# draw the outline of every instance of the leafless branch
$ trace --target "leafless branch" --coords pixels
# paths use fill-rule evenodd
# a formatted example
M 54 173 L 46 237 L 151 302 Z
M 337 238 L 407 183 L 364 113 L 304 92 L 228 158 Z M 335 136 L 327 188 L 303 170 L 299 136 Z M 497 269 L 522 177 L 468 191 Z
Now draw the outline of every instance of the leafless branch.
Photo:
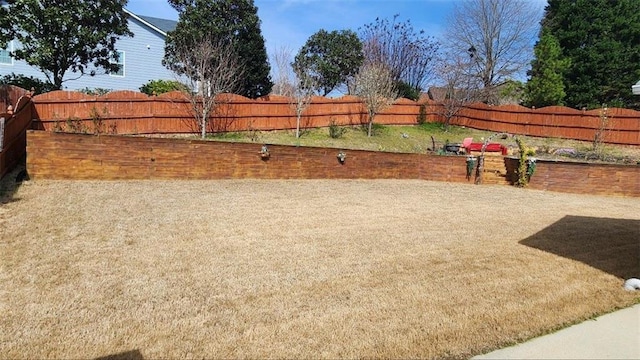
M 531 61 L 533 45 L 532 41 L 536 36 L 541 11 L 530 2 L 521 0 L 470 0 L 456 2 L 445 35 L 449 51 L 459 56 L 466 56 L 473 60 L 472 64 L 473 74 L 480 79 L 484 88 L 488 90 L 506 80 L 523 73 Z
M 291 65 L 293 56 L 292 51 L 288 48 L 283 46 L 283 47 L 278 48 L 271 54 L 272 62 L 275 66 L 273 76 L 274 83 L 272 89 L 272 94 L 283 96 L 291 96 L 294 88 L 295 74 Z
M 361 36 L 363 43 L 363 50 L 366 60 L 370 63 L 383 63 L 388 67 L 394 80 L 404 82 L 417 89 L 423 88 L 433 75 L 435 59 L 440 45 L 432 38 L 426 35 L 421 31 L 416 33 L 409 21 L 403 22 L 397 22 L 398 15 L 394 15 L 392 22 L 387 19 L 377 19 L 374 23 L 366 25 L 361 31 Z
M 469 70 L 472 65 L 469 60 L 465 57 L 451 55 L 439 60 L 438 73 L 440 79 L 444 85 L 444 95 L 443 99 L 439 99 L 442 105 L 440 113 L 445 119 L 444 123 L 445 129 L 448 129 L 451 120 L 458 115 L 461 110 L 468 104 L 478 101 L 483 98 L 481 86 L 477 79 Z
M 296 114 L 296 138 L 300 137 L 301 116 L 311 103 L 311 101 L 314 95 L 314 90 L 316 87 L 316 83 L 313 77 L 303 75 L 302 75 L 296 79 L 295 86 L 291 90 L 291 106 Z
M 393 76 L 391 71 L 385 64 L 377 62 L 366 62 L 360 69 L 354 80 L 354 91 L 355 95 L 360 97 L 366 108 L 369 116 L 368 127 L 368 136 L 372 136 L 372 125 L 376 115 L 394 102 L 398 95 Z
M 310 104 L 315 91 L 316 85 L 315 78 L 304 72 L 297 73 L 293 70 L 292 61 L 292 53 L 287 47 L 282 47 L 275 50 L 272 54 L 272 60 L 275 65 L 274 80 L 274 85 L 272 89 L 272 93 L 278 95 L 285 96 L 290 99 L 290 106 L 296 115 L 296 138 L 300 138 L 301 119 L 302 115 Z
M 231 44 L 223 40 L 214 40 L 206 38 L 194 46 L 183 46 L 176 49 L 175 57 L 177 61 L 172 67 L 177 76 L 177 80 L 186 87 L 185 94 L 189 100 L 193 114 L 202 138 L 206 136 L 207 127 L 218 104 L 216 98 L 219 94 L 233 92 L 237 90 L 244 71 Z

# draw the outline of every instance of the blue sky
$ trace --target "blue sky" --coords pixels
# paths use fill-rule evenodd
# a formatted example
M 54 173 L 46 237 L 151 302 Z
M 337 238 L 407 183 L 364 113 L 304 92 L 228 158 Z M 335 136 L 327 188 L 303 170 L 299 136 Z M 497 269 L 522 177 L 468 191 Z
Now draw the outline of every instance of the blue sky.
M 309 37 L 321 29 L 329 31 L 350 29 L 357 32 L 359 28 L 374 21 L 377 17 L 391 19 L 395 14 L 399 14 L 399 22 L 410 20 L 416 31 L 424 30 L 426 34 L 432 36 L 443 43 L 442 35 L 447 24 L 447 18 L 452 12 L 455 3 L 466 0 L 254 0 L 261 23 L 261 28 L 267 52 L 271 58 L 273 53 L 285 47 L 293 58 Z M 178 20 L 178 13 L 164 0 L 129 0 L 127 8 L 137 14 L 169 19 Z M 541 10 L 530 17 L 532 22 L 539 23 L 546 0 L 525 0 Z M 532 47 L 537 39 L 532 39 Z M 272 63 L 272 70 L 276 69 Z
M 324 29 L 328 31 L 350 29 L 357 32 L 359 27 L 375 21 L 376 17 L 389 18 L 398 13 L 400 21 L 410 20 L 416 30 L 423 30 L 429 35 L 439 38 L 446 24 L 447 16 L 451 13 L 454 2 L 463 0 L 254 0 L 261 22 L 261 30 L 266 43 L 267 52 L 271 54 L 275 49 L 286 47 L 295 55 L 309 37 L 319 30 Z M 137 14 L 177 20 L 178 16 L 165 0 L 129 0 L 128 9 Z M 527 0 L 540 5 L 541 10 L 547 0 Z M 539 17 L 533 16 L 532 21 L 539 21 Z

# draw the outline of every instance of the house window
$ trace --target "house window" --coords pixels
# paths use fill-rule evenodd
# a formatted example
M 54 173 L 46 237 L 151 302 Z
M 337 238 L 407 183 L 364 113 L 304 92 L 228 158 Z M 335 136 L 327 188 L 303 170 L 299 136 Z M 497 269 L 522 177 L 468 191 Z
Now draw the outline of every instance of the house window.
M 122 51 L 117 51 L 115 52 L 116 56 L 112 56 L 111 60 L 110 61 L 111 64 L 116 64 L 118 67 L 117 71 L 114 71 L 110 73 L 110 75 L 115 76 L 125 76 L 125 53 Z
M 10 41 L 5 49 L 0 49 L 0 65 L 13 65 L 13 59 L 10 54 L 10 53 L 13 49 L 13 43 L 14 42 Z

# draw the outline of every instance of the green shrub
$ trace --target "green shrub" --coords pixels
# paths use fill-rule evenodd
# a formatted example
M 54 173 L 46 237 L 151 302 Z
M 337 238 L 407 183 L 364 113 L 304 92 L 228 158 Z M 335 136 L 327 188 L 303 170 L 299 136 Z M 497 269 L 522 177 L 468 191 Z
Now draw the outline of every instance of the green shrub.
M 47 81 L 43 81 L 39 79 L 32 76 L 28 77 L 22 74 L 11 73 L 11 74 L 0 77 L 0 85 L 12 85 L 20 87 L 26 90 L 34 89 L 36 94 L 40 94 L 56 90 L 55 85 Z
M 64 130 L 64 124 L 59 120 L 55 120 L 53 126 L 53 132 L 63 132 Z
M 112 89 L 100 88 L 90 88 L 86 87 L 82 89 L 78 89 L 77 91 L 83 93 L 87 95 L 96 96 L 101 96 L 106 94 L 113 90 Z
M 109 115 L 108 110 L 105 106 L 101 113 L 94 105 L 90 111 L 90 117 L 92 121 L 93 125 L 94 134 L 102 134 L 107 132 L 106 124 L 103 119 Z M 111 128 L 110 131 L 114 131 Z M 112 126 L 114 125 L 116 124 L 112 124 Z
M 67 118 L 64 130 L 65 132 L 74 133 L 80 133 L 85 134 L 89 133 L 89 129 L 87 127 L 81 119 L 77 117 L 71 117 Z
M 521 187 L 525 187 L 528 185 L 529 181 L 535 170 L 536 164 L 536 159 L 531 157 L 531 156 L 535 155 L 535 150 L 526 146 L 521 138 L 516 137 L 515 140 L 517 145 L 519 149 L 519 159 L 517 173 L 518 179 L 517 177 L 516 186 Z
M 152 80 L 140 87 L 140 92 L 144 93 L 148 95 L 158 95 L 176 90 L 180 91 L 185 90 L 185 86 L 178 81 L 166 80 Z
M 383 134 L 388 132 L 388 127 L 382 124 L 376 123 L 374 122 L 372 125 L 372 134 L 373 136 Z M 368 124 L 363 124 L 362 126 L 362 130 L 366 132 L 368 132 Z
M 329 125 L 329 136 L 334 139 L 342 137 L 343 135 L 347 130 L 347 129 L 338 125 L 334 119 L 331 119 Z
M 396 87 L 398 91 L 398 97 L 406 98 L 412 100 L 416 101 L 419 99 L 420 95 L 420 89 L 414 87 L 407 83 L 403 81 L 399 81 L 396 83 Z

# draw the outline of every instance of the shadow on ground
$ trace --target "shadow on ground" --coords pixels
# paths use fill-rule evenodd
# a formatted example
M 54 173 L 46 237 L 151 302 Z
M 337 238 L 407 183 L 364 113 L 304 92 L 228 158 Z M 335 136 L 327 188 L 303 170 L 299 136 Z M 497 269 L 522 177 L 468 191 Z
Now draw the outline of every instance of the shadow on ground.
M 530 237 L 520 241 L 521 244 L 578 261 L 623 279 L 634 277 L 640 277 L 640 220 L 618 219 L 576 216 L 566 216 L 560 220 Z
M 12 202 L 19 201 L 19 199 L 15 198 L 15 194 L 19 188 L 23 181 L 28 180 L 28 176 L 26 171 L 26 167 L 24 163 L 19 163 L 15 168 L 0 179 L 0 205 Z
M 145 360 L 139 350 L 130 350 L 132 351 L 128 351 L 120 353 L 108 355 L 103 357 L 96 358 L 93 360 Z

